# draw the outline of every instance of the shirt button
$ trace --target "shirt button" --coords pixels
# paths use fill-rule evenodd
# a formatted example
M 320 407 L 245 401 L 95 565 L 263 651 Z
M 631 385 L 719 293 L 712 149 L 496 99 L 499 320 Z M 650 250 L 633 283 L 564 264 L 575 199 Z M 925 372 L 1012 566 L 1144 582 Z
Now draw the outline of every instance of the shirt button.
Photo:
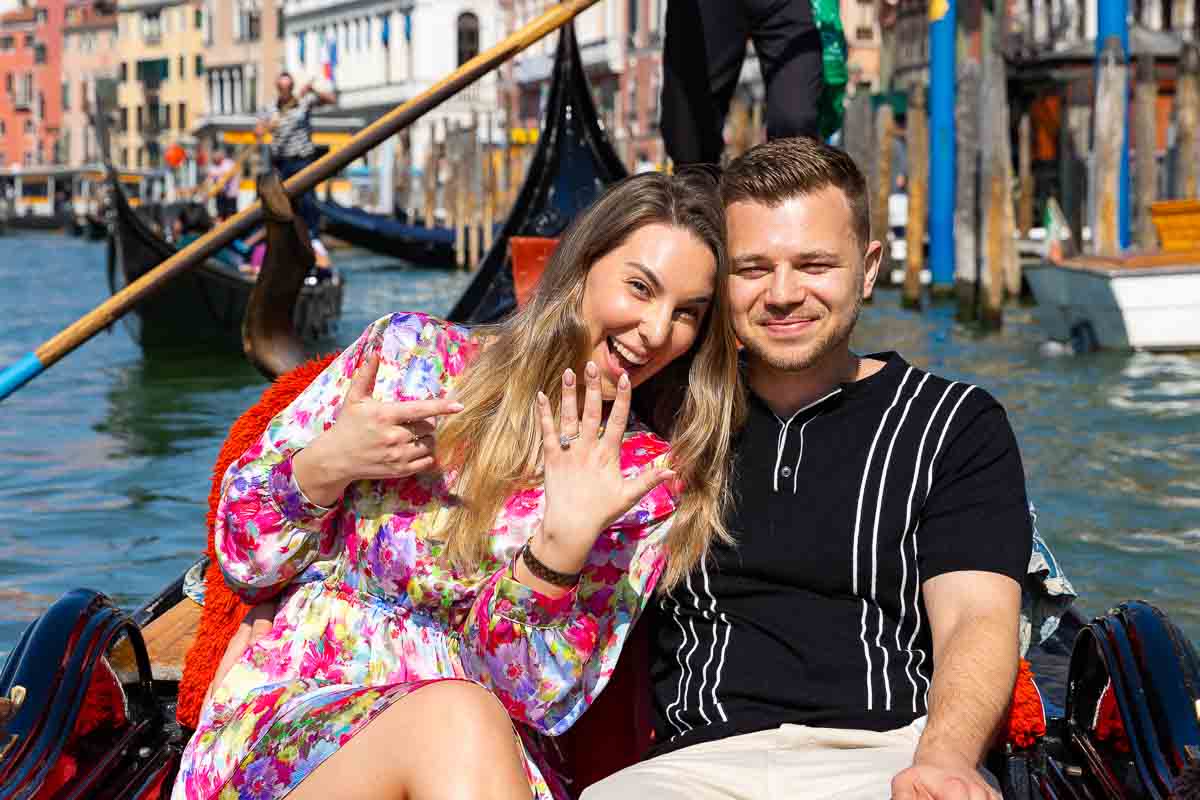
M 792 473 L 792 469 L 788 466 L 783 466 L 780 471 L 782 477 L 786 478 L 790 477 Z

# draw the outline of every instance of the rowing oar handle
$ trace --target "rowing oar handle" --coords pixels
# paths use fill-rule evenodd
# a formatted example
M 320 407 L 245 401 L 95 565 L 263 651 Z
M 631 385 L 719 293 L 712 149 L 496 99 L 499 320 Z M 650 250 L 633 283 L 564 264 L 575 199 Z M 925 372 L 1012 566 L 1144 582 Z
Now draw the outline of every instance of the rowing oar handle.
M 345 146 L 329 153 L 286 181 L 283 187 L 289 198 L 295 198 L 309 191 L 464 88 L 545 36 L 563 26 L 599 0 L 567 0 L 556 5 L 496 45 L 460 66 L 455 72 L 377 120 L 352 138 Z M 260 223 L 263 216 L 260 202 L 256 201 L 122 289 L 96 308 L 0 373 L 0 401 L 99 332 L 109 326 L 180 273 L 202 262 Z

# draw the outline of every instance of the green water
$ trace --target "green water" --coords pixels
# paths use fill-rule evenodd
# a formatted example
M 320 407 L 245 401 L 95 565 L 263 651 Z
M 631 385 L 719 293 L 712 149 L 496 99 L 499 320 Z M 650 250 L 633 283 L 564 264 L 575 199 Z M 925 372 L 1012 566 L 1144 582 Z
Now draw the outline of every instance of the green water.
M 211 466 L 230 422 L 260 394 L 265 382 L 239 358 L 196 355 L 146 359 L 122 329 L 100 335 L 0 405 L 0 657 L 9 650 L 24 626 L 61 593 L 77 585 L 103 590 L 132 608 L 171 580 L 202 551 Z M 1031 498 L 1039 508 L 1039 525 L 1081 593 L 1084 610 L 1095 613 L 1124 598 L 1144 598 L 1166 609 L 1195 639 L 1200 639 L 1200 415 L 1200 357 L 1136 354 L 1046 355 L 1028 309 L 1013 310 L 1002 333 L 979 337 L 955 324 L 948 306 L 920 315 L 900 310 L 896 294 L 885 292 L 865 312 L 855 342 L 860 351 L 897 349 L 918 366 L 986 387 L 1006 405 L 1021 445 Z M 103 245 L 50 235 L 0 238 L 0 364 L 9 364 L 107 297 Z M 348 345 L 369 322 L 395 309 L 411 309 L 445 313 L 468 280 L 465 275 L 403 268 L 376 256 L 338 254 L 349 283 L 338 343 Z

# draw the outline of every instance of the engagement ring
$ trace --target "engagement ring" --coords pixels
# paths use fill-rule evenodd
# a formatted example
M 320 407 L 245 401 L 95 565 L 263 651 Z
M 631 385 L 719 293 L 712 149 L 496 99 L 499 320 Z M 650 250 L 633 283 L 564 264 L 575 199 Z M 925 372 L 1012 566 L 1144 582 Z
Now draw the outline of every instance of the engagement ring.
M 568 450 L 570 446 L 570 442 L 576 439 L 581 435 L 577 432 L 576 434 L 569 436 L 561 434 L 559 440 L 560 446 L 563 450 Z

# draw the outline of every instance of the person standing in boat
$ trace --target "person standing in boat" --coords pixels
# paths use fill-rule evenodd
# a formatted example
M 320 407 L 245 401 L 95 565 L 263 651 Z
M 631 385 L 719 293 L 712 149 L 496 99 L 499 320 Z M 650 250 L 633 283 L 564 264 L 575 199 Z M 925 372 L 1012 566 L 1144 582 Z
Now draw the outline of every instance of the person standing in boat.
M 661 92 L 661 131 L 667 153 L 676 165 L 720 164 L 724 150 L 723 129 L 738 82 L 748 41 L 753 41 L 766 91 L 766 123 L 768 139 L 797 136 L 818 137 L 818 103 L 824 86 L 821 37 L 815 23 L 811 0 L 668 0 L 664 24 L 663 81 Z
M 1017 672 L 1021 586 L 1030 558 L 1033 533 L 1017 442 L 1002 407 L 983 389 L 926 373 L 893 352 L 858 357 L 848 343 L 880 269 L 881 243 L 871 238 L 867 182 L 848 155 L 810 139 L 792 138 L 759 145 L 728 165 L 721 178 L 731 257 L 730 299 L 750 394 L 748 416 L 735 444 L 733 496 L 737 499 L 726 524 L 736 544 L 715 543 L 712 555 L 654 604 L 651 653 L 656 742 L 648 759 L 588 788 L 583 800 L 800 797 L 845 800 L 980 800 L 1001 797 L 978 767 L 1006 716 Z
M 727 303 L 724 222 L 713 179 L 700 174 L 650 174 L 632 177 L 608 191 L 566 230 L 530 301 L 502 324 L 474 331 L 420 314 L 398 313 L 374 323 L 268 426 L 261 440 L 227 469 L 214 529 L 215 551 L 228 584 L 249 602 L 279 599 L 269 632 L 253 642 L 215 683 L 182 761 L 173 797 L 406 798 L 443 797 L 566 798 L 566 791 L 545 767 L 538 732 L 557 734 L 569 728 L 606 684 L 631 626 L 658 587 L 675 587 L 724 533 L 728 453 L 743 400 Z M 629 413 L 635 401 L 654 430 Z
M 316 147 L 313 141 L 311 113 L 319 105 L 336 103 L 336 95 L 331 91 L 316 88 L 313 83 L 305 84 L 298 93 L 294 92 L 294 78 L 289 72 L 282 72 L 275 82 L 278 96 L 275 108 L 262 118 L 255 129 L 260 138 L 270 131 L 272 135 L 270 150 L 272 165 L 284 180 L 301 171 L 315 159 Z M 312 191 L 301 196 L 298 210 L 308 229 L 319 267 L 327 268 L 329 264 L 328 254 L 319 237 L 319 214 Z
M 215 197 L 218 220 L 224 221 L 238 212 L 238 199 L 240 191 L 239 168 L 237 162 L 229 156 L 228 151 L 224 148 L 217 148 L 213 154 L 213 161 L 209 173 L 209 182 L 214 187 L 220 187 Z

